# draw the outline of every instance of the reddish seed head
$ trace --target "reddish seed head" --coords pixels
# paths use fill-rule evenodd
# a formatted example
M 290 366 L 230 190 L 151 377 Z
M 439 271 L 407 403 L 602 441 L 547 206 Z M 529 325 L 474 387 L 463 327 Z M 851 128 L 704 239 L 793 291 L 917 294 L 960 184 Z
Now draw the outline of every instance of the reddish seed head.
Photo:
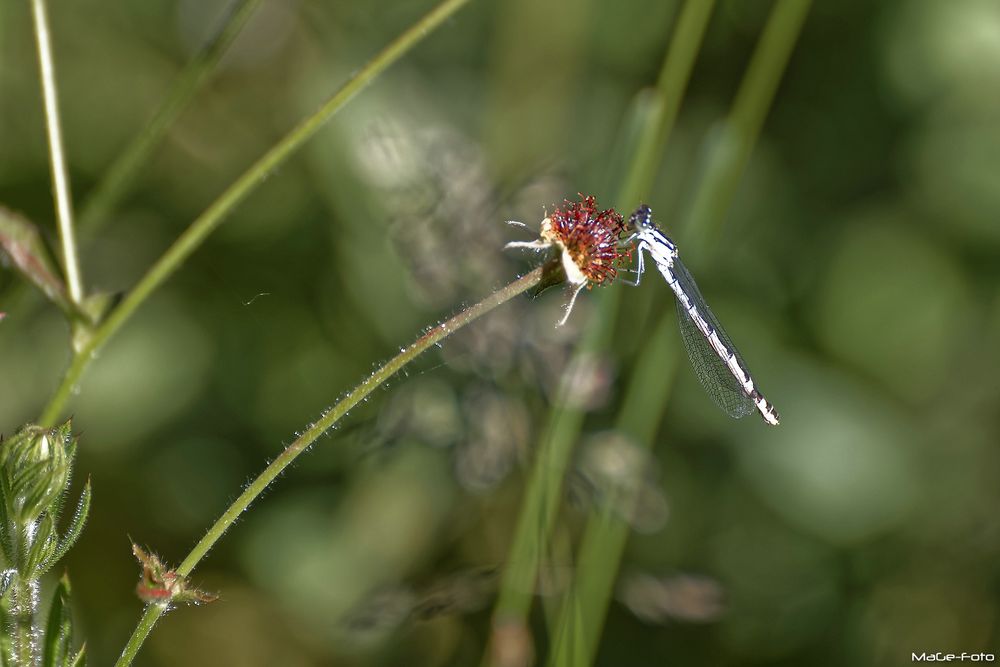
M 620 240 L 626 229 L 622 216 L 612 209 L 599 211 L 594 196 L 581 196 L 581 202 L 565 201 L 563 206 L 558 208 L 544 220 L 541 234 L 542 238 L 562 248 L 589 284 L 601 284 L 613 280 L 617 274 L 616 268 L 629 254 L 627 249 L 620 247 Z

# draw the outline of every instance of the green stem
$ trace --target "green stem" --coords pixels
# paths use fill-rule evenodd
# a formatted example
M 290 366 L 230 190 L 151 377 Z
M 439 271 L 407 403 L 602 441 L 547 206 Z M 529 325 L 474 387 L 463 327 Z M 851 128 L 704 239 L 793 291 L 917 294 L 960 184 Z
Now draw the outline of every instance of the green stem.
M 593 663 L 629 533 L 627 524 L 605 507 L 592 513 L 585 529 L 577 559 L 578 567 L 572 590 L 566 599 L 554 651 L 549 663 L 552 667 L 587 666 Z M 702 179 L 695 200 L 716 204 L 689 223 L 715 226 L 730 203 L 745 162 L 755 143 L 764 117 L 804 19 L 808 3 L 801 0 L 782 0 L 775 6 L 730 114 L 730 123 L 743 129 L 742 158 L 725 161 L 714 176 Z M 675 326 L 669 314 L 664 316 L 638 356 L 644 363 L 633 373 L 617 422 L 617 430 L 630 435 L 639 446 L 651 449 L 662 411 L 668 399 L 676 366 Z M 700 231 L 696 228 L 685 227 L 687 234 Z
M 572 589 L 565 599 L 553 651 L 548 664 L 553 667 L 592 665 L 601 637 L 601 631 L 612 596 L 621 558 L 629 532 L 629 526 L 611 508 L 612 503 L 595 509 L 588 519 L 577 557 L 577 570 Z M 637 356 L 644 360 L 631 377 L 616 425 L 616 431 L 628 434 L 636 444 L 650 448 L 671 388 L 671 381 L 676 365 L 676 326 L 671 313 L 666 313 Z
M 11 584 L 10 601 L 10 621 L 13 625 L 11 638 L 13 643 L 12 648 L 13 658 L 17 666 L 30 667 L 40 664 L 41 660 L 39 639 L 35 625 L 35 618 L 38 608 L 38 580 L 24 581 L 18 572 Z
M 546 428 L 539 440 L 539 450 L 526 486 L 525 499 L 520 511 L 506 565 L 501 579 L 499 596 L 493 614 L 495 625 L 524 624 L 535 592 L 538 573 L 548 548 L 550 534 L 560 507 L 564 474 L 570 460 L 583 417 L 583 411 L 568 398 L 586 379 L 580 375 L 587 373 L 584 355 L 576 354 L 561 380 L 561 385 Z M 581 342 L 581 349 L 589 349 L 596 345 Z M 588 331 L 604 328 L 596 325 Z
M 655 94 L 662 107 L 659 112 L 659 122 L 647 124 L 647 139 L 640 142 L 625 181 L 634 184 L 636 197 L 647 196 L 651 190 L 663 151 L 676 119 L 692 69 L 716 0 L 689 0 L 683 7 L 666 54 L 655 89 Z
M 139 174 L 141 167 L 161 142 L 167 131 L 215 69 L 222 57 L 260 3 L 260 0 L 239 0 L 232 8 L 218 32 L 208 41 L 188 64 L 176 82 L 167 98 L 144 128 L 118 156 L 109 168 L 100 182 L 84 202 L 78 225 L 92 235 L 107 220 L 109 214 L 131 188 Z
M 275 458 L 255 480 L 249 485 L 212 526 L 177 568 L 177 574 L 187 576 L 241 514 L 288 465 L 340 419 L 392 376 L 426 350 L 483 315 L 518 295 L 540 284 L 543 279 L 545 267 L 539 267 L 448 320 L 432 328 L 373 373 L 329 410 Z M 164 605 L 152 604 L 147 607 L 116 665 L 122 667 L 130 664 L 155 623 L 165 610 Z
M 201 214 L 148 271 L 104 322 L 97 327 L 75 355 L 61 382 L 39 419 L 40 425 L 51 426 L 59 416 L 90 362 L 105 342 L 114 335 L 156 289 L 163 284 L 240 203 L 272 172 L 318 131 L 338 111 L 376 77 L 464 5 L 469 0 L 445 0 L 392 42 L 351 78 L 318 110 L 303 121 L 258 160 L 224 192 L 205 212 Z
M 584 411 L 567 400 L 579 380 L 577 372 L 588 360 L 610 347 L 612 326 L 617 314 L 618 300 L 616 292 L 601 294 L 587 337 L 580 342 L 561 384 L 562 388 L 551 413 L 548 425 L 539 441 L 539 452 L 528 482 L 493 615 L 496 626 L 526 624 L 538 573 L 560 505 L 564 476 L 583 425 Z M 650 188 L 657 163 L 648 147 L 663 145 L 670 134 L 712 4 L 703 0 L 692 0 L 686 7 L 678 24 L 679 44 L 672 44 L 664 64 L 654 98 L 637 97 L 635 121 L 639 131 L 623 133 L 631 139 L 629 167 L 619 189 L 618 209 L 630 208 L 642 192 Z M 485 665 L 492 660 L 492 648 L 484 658 Z M 564 622 L 561 617 L 555 626 L 560 627 Z M 569 609 L 563 606 L 561 613 L 568 613 Z M 498 641 L 500 635 L 495 633 L 493 641 Z
M 589 336 L 582 341 L 563 379 L 563 390 L 552 411 L 548 427 L 539 443 L 539 453 L 529 481 L 494 613 L 495 624 L 525 624 L 535 586 L 538 570 L 560 505 L 562 484 L 575 445 L 583 426 L 584 411 L 566 401 L 566 395 L 577 381 L 576 371 L 587 359 L 609 347 L 618 304 L 617 293 L 602 294 Z M 654 96 L 636 98 L 636 123 L 639 131 L 624 133 L 631 139 L 629 167 L 619 189 L 617 200 L 620 209 L 630 208 L 644 191 L 648 191 L 655 175 L 659 151 L 653 152 L 650 147 L 664 145 L 672 129 L 713 2 L 691 0 L 679 19 L 675 40 L 666 57 Z M 571 610 L 563 605 L 556 627 L 564 626 Z
M 756 48 L 721 132 L 710 146 L 703 178 L 684 225 L 688 238 L 686 247 L 695 254 L 717 230 L 724 219 L 756 141 L 809 9 L 811 0 L 779 0 L 773 9 Z
M 45 0 L 32 0 L 34 23 L 49 149 L 50 163 L 63 261 L 70 300 L 75 304 L 81 303 L 84 292 L 74 232 L 72 204 L 68 174 L 66 167 L 58 108 L 58 103 L 47 13 Z
M 714 0 L 687 0 L 672 32 L 672 40 L 663 61 L 655 92 L 657 103 L 643 126 L 643 138 L 638 142 L 620 198 L 626 207 L 631 206 L 636 198 L 649 190 L 653 182 L 663 151 L 675 122 L 691 72 L 714 6 Z M 593 596 L 582 597 L 578 582 L 563 601 L 558 620 L 549 665 L 590 665 L 599 640 L 607 601 Z M 578 578 L 584 585 L 613 580 L 617 572 L 617 560 L 612 565 L 596 563 L 589 557 L 586 538 L 578 562 Z M 652 362 L 659 355 L 651 354 L 648 368 L 656 369 L 653 374 L 661 373 L 664 368 Z M 616 520 L 603 510 L 599 517 L 605 522 Z M 657 410 L 649 410 L 650 415 L 657 414 Z M 571 435 L 578 438 L 578 430 Z

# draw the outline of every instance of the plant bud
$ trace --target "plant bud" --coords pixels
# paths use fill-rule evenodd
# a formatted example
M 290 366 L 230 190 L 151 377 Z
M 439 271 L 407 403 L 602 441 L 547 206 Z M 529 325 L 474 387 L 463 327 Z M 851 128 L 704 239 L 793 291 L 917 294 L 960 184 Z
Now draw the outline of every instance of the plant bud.
M 69 481 L 72 463 L 77 443 L 72 433 L 71 421 L 67 420 L 64 424 L 51 428 L 44 428 L 34 425 L 27 425 L 10 438 L 0 442 L 0 473 L 3 477 L 3 499 L 7 513 L 7 519 L 23 525 L 35 522 L 44 512 L 55 508 Z

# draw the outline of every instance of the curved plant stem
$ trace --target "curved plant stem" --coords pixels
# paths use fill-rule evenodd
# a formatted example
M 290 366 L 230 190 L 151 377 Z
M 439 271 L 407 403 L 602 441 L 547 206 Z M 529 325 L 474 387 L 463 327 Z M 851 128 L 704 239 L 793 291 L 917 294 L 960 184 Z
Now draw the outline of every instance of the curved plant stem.
M 76 305 L 82 301 L 84 292 L 74 232 L 72 204 L 69 181 L 65 160 L 58 108 L 58 103 L 47 13 L 45 0 L 32 0 L 32 6 L 49 148 L 50 162 L 63 262 L 70 301 Z
M 59 386 L 43 411 L 38 423 L 44 426 L 54 424 L 90 362 L 104 343 L 121 328 L 140 306 L 201 244 L 246 197 L 272 172 L 308 140 L 342 107 L 382 72 L 465 4 L 469 0 L 444 0 L 390 44 L 353 76 L 313 114 L 304 120 L 259 159 L 209 206 L 153 265 L 109 316 L 96 329 L 75 355 Z
M 212 526 L 177 568 L 176 573 L 186 577 L 241 514 L 290 463 L 353 408 L 387 380 L 427 349 L 486 313 L 541 283 L 547 267 L 539 267 L 490 295 L 485 299 L 434 327 L 378 369 L 330 409 L 275 458 L 256 479 L 252 481 L 240 495 Z M 116 665 L 122 667 L 130 664 L 155 623 L 165 610 L 163 604 L 152 604 L 147 607 Z
M 222 57 L 260 3 L 260 0 L 239 0 L 232 7 L 221 27 L 188 64 L 175 83 L 169 95 L 143 129 L 117 157 L 98 184 L 84 202 L 78 223 L 84 234 L 92 234 L 107 221 L 107 216 L 128 192 L 139 174 L 141 167 L 160 143 L 167 131 L 215 69 Z

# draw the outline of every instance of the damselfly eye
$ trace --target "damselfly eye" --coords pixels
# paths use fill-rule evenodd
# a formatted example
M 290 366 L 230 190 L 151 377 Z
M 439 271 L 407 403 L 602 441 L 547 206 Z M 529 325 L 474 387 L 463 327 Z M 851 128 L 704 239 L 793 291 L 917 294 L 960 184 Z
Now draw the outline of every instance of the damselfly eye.
M 632 213 L 629 219 L 629 222 L 632 227 L 639 228 L 649 228 L 653 225 L 651 208 L 648 205 L 642 204 Z

